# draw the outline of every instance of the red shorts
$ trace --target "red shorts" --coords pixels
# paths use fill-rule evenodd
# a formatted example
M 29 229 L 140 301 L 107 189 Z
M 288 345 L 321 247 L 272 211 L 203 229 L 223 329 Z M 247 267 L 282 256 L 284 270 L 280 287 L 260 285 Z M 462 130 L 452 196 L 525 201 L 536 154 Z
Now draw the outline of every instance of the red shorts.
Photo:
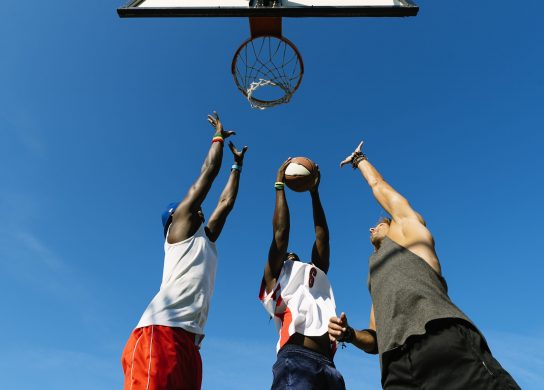
M 126 344 L 122 357 L 122 365 L 125 377 L 124 390 L 200 390 L 202 381 L 202 362 L 198 348 L 195 344 L 194 335 L 180 328 L 153 325 L 134 330 Z

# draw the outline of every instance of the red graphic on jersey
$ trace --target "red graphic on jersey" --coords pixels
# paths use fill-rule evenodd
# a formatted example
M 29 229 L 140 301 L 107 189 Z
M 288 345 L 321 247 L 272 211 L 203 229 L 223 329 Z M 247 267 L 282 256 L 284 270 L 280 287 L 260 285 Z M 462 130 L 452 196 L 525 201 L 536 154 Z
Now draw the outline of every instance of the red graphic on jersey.
M 315 280 L 315 276 L 317 275 L 317 271 L 315 267 L 312 267 L 309 273 L 309 279 L 308 283 L 310 288 L 312 288 L 314 284 Z

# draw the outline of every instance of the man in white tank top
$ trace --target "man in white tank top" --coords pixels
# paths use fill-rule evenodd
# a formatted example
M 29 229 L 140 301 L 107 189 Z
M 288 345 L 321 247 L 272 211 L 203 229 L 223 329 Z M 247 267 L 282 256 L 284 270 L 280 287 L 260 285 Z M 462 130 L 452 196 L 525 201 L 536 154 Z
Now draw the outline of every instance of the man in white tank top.
M 335 315 L 335 304 L 332 289 L 326 274 L 329 268 L 329 233 L 327 223 L 318 192 L 319 179 L 310 191 L 312 202 L 316 239 L 312 249 L 312 263 L 302 263 L 295 253 L 287 253 L 290 228 L 290 216 L 284 190 L 285 169 L 290 162 L 289 158 L 279 169 L 276 181 L 276 200 L 273 221 L 273 238 L 265 268 L 259 297 L 270 316 L 274 318 L 279 334 L 277 361 L 273 368 L 273 390 L 338 390 L 345 389 L 344 379 L 336 369 L 332 360 L 337 344 L 331 344 L 327 331 L 329 318 Z
M 234 135 L 234 131 L 225 131 L 216 112 L 207 119 L 215 130 L 210 149 L 198 177 L 182 201 L 170 204 L 162 217 L 165 239 L 164 247 L 165 253 L 162 283 L 159 291 L 148 306 L 126 344 L 122 358 L 122 363 L 125 376 L 124 390 L 197 390 L 201 388 L 202 374 L 202 365 L 199 350 L 199 345 L 204 336 L 204 330 L 214 286 L 217 258 L 215 243 L 236 200 L 246 146 L 239 152 L 230 141 L 229 146 L 234 158 L 230 176 L 216 208 L 205 227 L 201 206 L 211 187 L 221 167 L 224 139 Z

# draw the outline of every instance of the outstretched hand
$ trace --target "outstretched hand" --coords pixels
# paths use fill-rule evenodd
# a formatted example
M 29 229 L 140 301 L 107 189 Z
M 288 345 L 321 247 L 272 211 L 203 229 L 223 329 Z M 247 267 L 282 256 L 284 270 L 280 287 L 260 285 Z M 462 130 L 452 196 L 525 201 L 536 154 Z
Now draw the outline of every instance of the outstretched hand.
M 244 146 L 241 151 L 238 151 L 233 143 L 230 140 L 228 145 L 230 149 L 233 154 L 235 163 L 238 165 L 242 165 L 243 163 L 244 156 L 249 147 L 245 146 Z
M 290 156 L 280 167 L 278 170 L 276 180 L 276 182 L 285 182 L 285 171 L 287 167 L 290 163 L 292 159 Z
M 348 322 L 346 314 L 343 311 L 339 317 L 331 317 L 329 321 L 328 329 L 329 337 L 331 341 L 336 341 L 342 338 L 348 327 Z
M 340 163 L 340 167 L 342 167 L 347 164 L 351 163 L 355 154 L 362 151 L 361 150 L 361 149 L 364 143 L 364 141 L 361 141 L 359 145 L 357 147 L 354 152 L 353 152 L 348 156 Z
M 216 134 L 221 134 L 224 140 L 225 139 L 231 136 L 236 134 L 236 132 L 234 131 L 229 130 L 227 131 L 223 129 L 223 126 L 219 118 L 218 114 L 214 111 L 212 115 L 208 115 L 207 119 L 210 124 L 215 128 Z

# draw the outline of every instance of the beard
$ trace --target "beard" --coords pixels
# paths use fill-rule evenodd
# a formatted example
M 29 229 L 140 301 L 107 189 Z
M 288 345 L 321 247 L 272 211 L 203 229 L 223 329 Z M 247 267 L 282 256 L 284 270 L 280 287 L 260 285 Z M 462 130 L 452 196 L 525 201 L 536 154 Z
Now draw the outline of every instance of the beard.
M 374 235 L 370 237 L 370 240 L 373 246 L 378 250 L 385 236 L 382 236 Z

